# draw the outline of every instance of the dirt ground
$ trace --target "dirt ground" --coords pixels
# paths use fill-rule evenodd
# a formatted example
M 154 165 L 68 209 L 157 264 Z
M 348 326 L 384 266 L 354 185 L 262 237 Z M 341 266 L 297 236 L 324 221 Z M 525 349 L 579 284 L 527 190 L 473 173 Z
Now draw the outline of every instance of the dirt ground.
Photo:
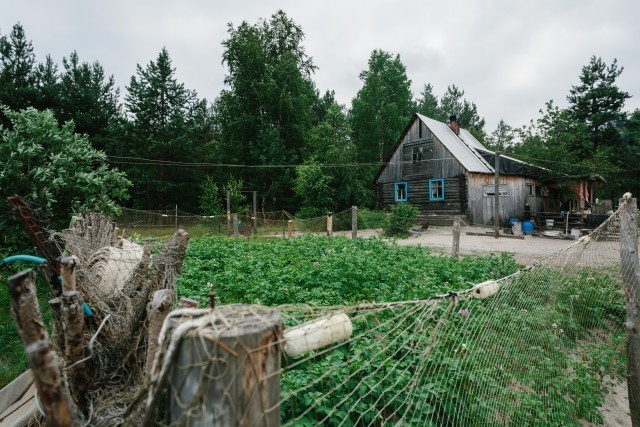
M 496 239 L 493 235 L 467 235 L 468 232 L 485 234 L 487 232 L 492 232 L 492 228 L 472 227 L 462 227 L 460 241 L 460 253 L 464 255 L 481 255 L 491 253 L 509 252 L 514 254 L 518 262 L 528 266 L 549 256 L 573 244 L 576 240 L 570 240 L 533 236 L 529 235 L 519 239 L 507 236 Z M 443 253 L 451 253 L 452 245 L 452 227 L 430 227 L 426 232 L 412 232 L 408 238 L 398 240 L 397 244 L 403 246 L 421 246 L 436 249 Z M 382 234 L 381 230 L 358 230 L 358 237 L 368 237 Z M 340 232 L 334 234 L 349 235 L 352 232 Z

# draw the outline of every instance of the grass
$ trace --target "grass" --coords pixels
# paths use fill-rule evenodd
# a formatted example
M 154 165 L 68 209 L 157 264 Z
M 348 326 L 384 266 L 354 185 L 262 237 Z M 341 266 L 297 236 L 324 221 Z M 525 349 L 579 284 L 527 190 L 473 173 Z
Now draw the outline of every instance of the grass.
M 0 389 L 12 381 L 29 367 L 23 345 L 18 332 L 17 327 L 11 313 L 11 306 L 8 291 L 7 280 L 10 274 L 3 270 L 0 282 L 0 350 Z M 49 288 L 40 274 L 37 272 L 37 293 L 43 318 L 45 325 L 50 325 L 51 313 L 48 303 L 51 297 Z

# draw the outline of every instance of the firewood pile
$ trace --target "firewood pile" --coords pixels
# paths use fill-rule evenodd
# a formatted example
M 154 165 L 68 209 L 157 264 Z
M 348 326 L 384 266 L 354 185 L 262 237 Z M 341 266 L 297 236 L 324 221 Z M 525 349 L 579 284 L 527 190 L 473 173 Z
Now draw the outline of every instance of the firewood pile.
M 176 298 L 175 286 L 186 252 L 190 236 L 183 230 L 178 230 L 166 244 L 148 241 L 141 245 L 133 242 L 107 218 L 96 214 L 88 214 L 77 218 L 73 227 L 56 235 L 62 243 L 61 256 L 56 261 L 48 260 L 51 270 L 60 273 L 61 288 L 51 287 L 52 298 L 49 302 L 52 312 L 51 336 L 47 332 L 47 326 L 43 323 L 36 295 L 35 274 L 32 270 L 24 270 L 12 276 L 8 282 L 13 313 L 37 387 L 38 415 L 30 421 L 33 426 L 45 421 L 47 425 L 62 426 L 67 425 L 76 426 L 85 425 L 106 426 L 139 424 L 144 415 L 141 403 L 144 399 L 161 327 Z

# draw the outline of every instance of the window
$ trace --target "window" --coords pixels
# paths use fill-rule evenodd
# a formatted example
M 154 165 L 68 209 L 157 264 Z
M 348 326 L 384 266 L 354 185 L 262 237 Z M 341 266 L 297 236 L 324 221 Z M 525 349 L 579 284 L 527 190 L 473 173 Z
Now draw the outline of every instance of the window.
M 429 181 L 429 200 L 433 201 L 444 200 L 444 179 L 433 179 Z
M 413 147 L 412 152 L 412 163 L 416 164 L 417 163 L 421 163 L 422 161 L 423 150 L 422 147 Z
M 484 192 L 484 197 L 495 197 L 495 185 L 485 185 L 483 186 Z M 508 196 L 508 188 L 506 184 L 505 185 L 501 184 L 500 186 L 499 184 L 499 196 L 504 197 Z
M 525 184 L 525 194 L 532 197 L 536 195 L 535 191 L 536 189 L 534 185 L 535 184 Z
M 394 184 L 394 201 L 397 202 L 406 202 L 408 198 L 408 186 L 406 182 L 399 182 Z
M 422 123 L 421 121 L 418 121 L 419 135 L 419 139 L 422 139 L 423 136 Z

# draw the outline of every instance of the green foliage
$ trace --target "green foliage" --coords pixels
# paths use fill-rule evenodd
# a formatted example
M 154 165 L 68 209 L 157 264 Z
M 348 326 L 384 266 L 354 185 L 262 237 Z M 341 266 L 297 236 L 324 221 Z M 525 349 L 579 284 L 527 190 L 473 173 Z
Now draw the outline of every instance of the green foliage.
M 490 135 L 485 138 L 485 144 L 490 150 L 503 152 L 514 143 L 515 134 L 513 128 L 507 124 L 501 119 L 498 124 L 496 129 Z
M 360 209 L 359 207 L 358 212 L 358 229 L 374 229 L 383 228 L 385 224 L 386 220 L 386 216 L 383 211 L 371 210 L 364 208 Z
M 599 409 L 611 381 L 624 376 L 624 332 L 620 327 L 625 319 L 624 298 L 614 274 L 585 268 L 577 275 L 540 267 L 503 282 L 499 293 L 487 300 L 465 299 L 445 302 L 435 308 L 423 334 L 415 330 L 415 316 L 380 311 L 355 318 L 353 336 L 358 338 L 282 373 L 283 394 L 288 397 L 282 404 L 283 421 L 313 405 L 314 409 L 307 417 L 296 421 L 296 425 L 313 425 L 326 416 L 326 425 L 355 425 L 375 421 L 374 414 L 388 408 L 413 417 L 405 419 L 402 424 L 423 426 L 427 417 L 441 425 L 579 425 L 580 421 L 603 422 Z M 215 291 L 224 303 L 348 305 L 366 301 L 388 301 L 407 300 L 469 288 L 469 284 L 506 276 L 518 268 L 511 256 L 458 259 L 432 256 L 429 251 L 418 247 L 400 247 L 378 239 L 350 239 L 307 236 L 266 242 L 207 237 L 192 240 L 178 285 L 178 294 L 208 303 L 208 292 Z M 415 402 L 410 411 L 402 412 L 410 400 Z M 302 390 L 311 384 L 312 388 L 289 396 L 290 391 Z M 407 344 L 398 347 L 398 338 Z M 432 331 L 442 321 L 439 332 Z
M 37 104 L 38 94 L 35 85 L 36 78 L 34 73 L 35 57 L 31 41 L 27 40 L 25 32 L 21 24 L 17 23 L 13 27 L 10 35 L 0 35 L 0 103 L 14 110 L 24 109 Z M 10 124 L 9 119 L 0 113 L 0 125 L 6 126 Z
M 397 203 L 391 207 L 391 214 L 387 216 L 383 230 L 385 236 L 392 237 L 405 237 L 409 235 L 409 229 L 415 222 L 415 220 L 419 212 L 418 208 L 413 206 L 408 203 Z
M 362 71 L 360 75 L 363 85 L 352 102 L 351 115 L 354 138 L 358 148 L 359 162 L 379 162 L 384 161 L 402 132 L 413 112 L 412 94 L 410 88 L 411 82 L 407 77 L 405 65 L 401 62 L 399 55 L 393 55 L 381 50 L 374 50 L 369 58 L 367 70 Z
M 307 141 L 307 134 L 313 123 L 313 113 L 312 106 L 317 105 L 317 95 L 310 77 L 316 68 L 302 45 L 304 34 L 301 28 L 282 11 L 278 11 L 267 20 L 262 20 L 253 26 L 244 21 L 236 27 L 229 23 L 228 38 L 222 42 L 224 50 L 223 63 L 229 68 L 225 81 L 229 88 L 222 91 L 215 103 L 218 157 L 229 163 L 256 165 L 300 164 Z M 294 178 L 292 168 L 279 169 L 247 169 L 233 173 L 236 178 L 243 179 L 247 187 L 257 190 L 268 204 L 291 210 L 295 208 L 292 187 Z
M 328 212 L 333 210 L 335 206 L 335 191 L 332 185 L 334 179 L 329 175 L 327 175 L 323 169 L 315 160 L 310 161 L 306 161 L 303 165 L 296 167 L 296 177 L 294 183 L 294 189 L 298 197 L 303 201 L 302 206 L 296 215 L 301 218 L 309 218 L 324 215 Z
M 243 191 L 244 185 L 244 181 L 241 179 L 236 179 L 232 177 L 223 185 L 223 191 L 225 198 L 228 196 L 230 200 L 231 208 L 231 213 L 237 213 L 244 212 L 248 210 L 248 204 L 246 195 Z
M 468 287 L 468 282 L 478 282 L 511 274 L 518 266 L 510 256 L 457 259 L 431 256 L 427 249 L 416 247 L 400 247 L 380 239 L 349 239 L 338 237 L 331 238 L 307 236 L 290 239 L 279 239 L 268 242 L 210 236 L 192 239 L 177 286 L 179 295 L 195 299 L 203 303 L 209 300 L 207 293 L 213 289 L 225 304 L 242 302 L 272 305 L 295 303 L 307 303 L 315 305 L 353 304 L 364 301 L 392 301 L 423 297 Z
M 73 212 L 90 209 L 113 215 L 119 211 L 119 202 L 128 199 L 127 189 L 130 183 L 122 172 L 104 165 L 105 154 L 92 148 L 86 136 L 75 134 L 72 121 L 60 127 L 50 111 L 39 112 L 31 108 L 17 113 L 4 108 L 4 113 L 11 122 L 11 129 L 0 128 L 0 198 L 3 207 L 0 211 L 0 233 L 4 241 L 20 246 L 23 236 L 20 225 L 9 217 L 10 210 L 5 198 L 14 194 L 19 194 L 40 207 L 47 226 L 56 229 L 61 229 L 67 226 Z
M 206 105 L 197 101 L 195 92 L 188 89 L 175 78 L 176 71 L 166 48 L 162 48 L 155 61 L 151 61 L 144 67 L 138 64 L 136 70 L 136 75 L 132 76 L 125 97 L 125 105 L 133 121 L 122 124 L 119 144 L 111 148 L 110 154 L 138 157 L 163 162 L 206 161 L 208 152 L 199 121 L 207 114 Z M 198 203 L 198 192 L 193 190 L 200 185 L 204 177 L 201 169 L 190 167 L 177 167 L 170 165 L 153 163 L 125 166 L 125 170 L 135 183 L 132 194 L 136 206 L 140 208 L 153 209 L 167 209 L 178 205 L 185 210 L 196 210 Z
M 224 214 L 224 209 L 221 202 L 219 187 L 212 177 L 208 176 L 207 177 L 202 185 L 199 199 L 201 215 L 219 215 Z

